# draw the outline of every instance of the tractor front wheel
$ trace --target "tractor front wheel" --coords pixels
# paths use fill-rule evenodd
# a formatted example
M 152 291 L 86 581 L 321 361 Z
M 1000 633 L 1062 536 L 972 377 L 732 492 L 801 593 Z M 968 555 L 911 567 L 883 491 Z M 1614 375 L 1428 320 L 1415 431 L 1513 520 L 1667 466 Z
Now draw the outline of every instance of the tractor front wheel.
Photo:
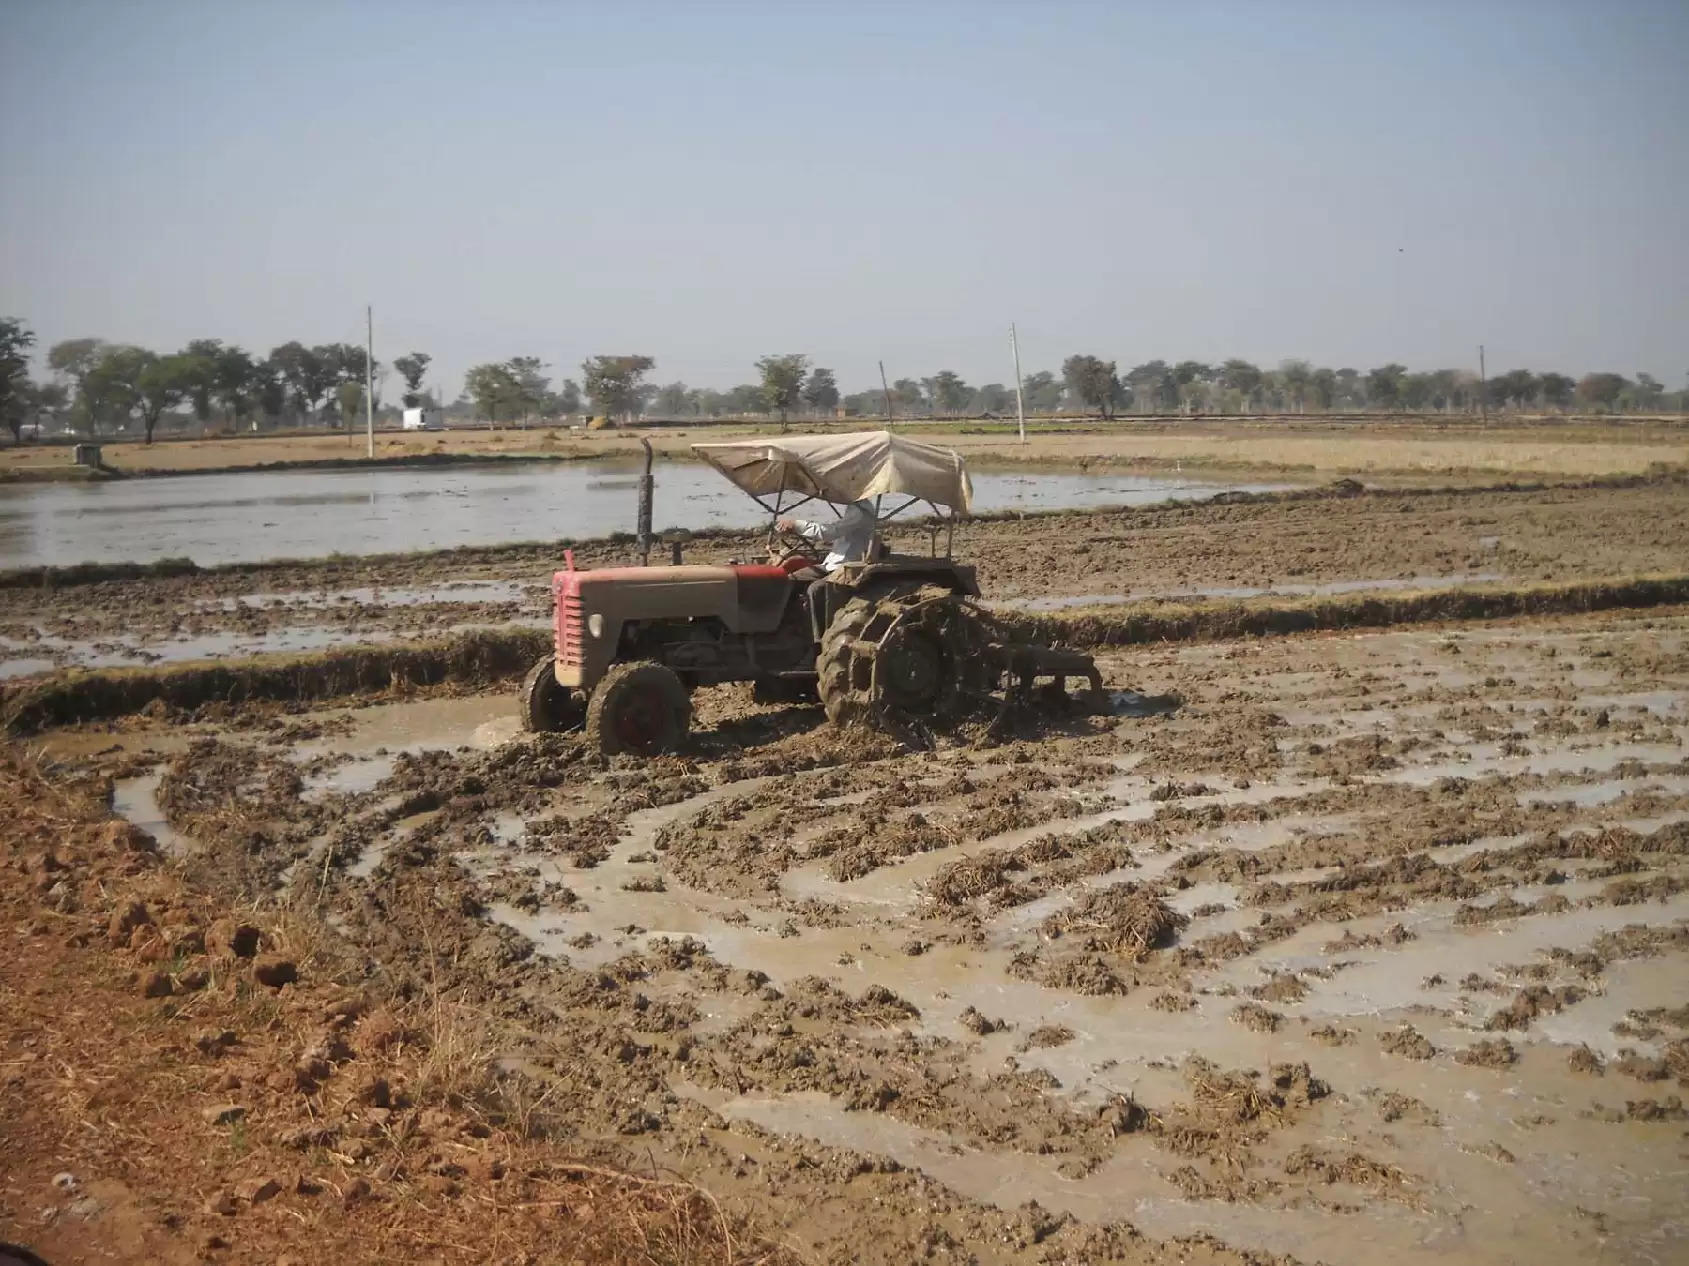
M 519 695 L 520 716 L 526 729 L 535 732 L 549 732 L 578 728 L 583 720 L 584 710 L 580 694 L 556 681 L 553 656 L 549 653 L 532 666 L 524 678 Z
M 689 730 L 691 709 L 689 695 L 679 677 L 664 665 L 646 662 L 619 664 L 609 670 L 593 691 L 586 715 L 586 736 L 606 755 L 625 753 L 649 756 L 677 748 Z

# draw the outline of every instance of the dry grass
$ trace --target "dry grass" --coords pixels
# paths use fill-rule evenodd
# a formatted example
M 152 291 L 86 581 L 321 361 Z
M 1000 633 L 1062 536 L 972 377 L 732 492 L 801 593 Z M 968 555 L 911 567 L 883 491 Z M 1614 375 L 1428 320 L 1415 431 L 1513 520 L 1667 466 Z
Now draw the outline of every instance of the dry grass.
M 956 448 L 975 462 L 1164 467 L 1184 466 L 1339 473 L 1445 474 L 1462 472 L 1581 476 L 1640 473 L 1654 464 L 1682 462 L 1682 426 L 1670 419 L 1560 419 L 1480 425 L 1475 418 L 1405 417 L 1391 418 L 1125 418 L 1111 424 L 1072 418 L 1036 420 L 1025 445 L 1018 442 L 1012 424 L 972 421 L 903 423 L 898 429 Z M 376 434 L 376 458 L 392 461 L 440 455 L 474 459 L 517 456 L 634 457 L 643 433 L 663 457 L 688 457 L 692 441 L 768 433 L 775 424 L 731 421 L 628 431 L 577 432 L 548 428 Z M 151 445 L 103 440 L 105 461 L 116 470 L 133 473 L 202 471 L 363 459 L 363 438 L 313 431 L 277 435 L 168 440 Z M 0 450 L 0 477 L 65 468 L 71 462 L 68 445 L 27 445 Z M 803 423 L 805 430 L 856 430 L 884 425 L 874 417 L 841 423 Z

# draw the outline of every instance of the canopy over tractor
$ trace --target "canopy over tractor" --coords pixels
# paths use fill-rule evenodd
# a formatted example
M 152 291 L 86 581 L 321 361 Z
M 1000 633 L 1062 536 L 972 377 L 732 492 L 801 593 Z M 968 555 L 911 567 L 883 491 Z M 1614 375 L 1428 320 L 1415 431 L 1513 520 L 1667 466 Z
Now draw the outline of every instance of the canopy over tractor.
M 955 452 L 882 430 L 828 435 L 795 436 L 693 444 L 693 451 L 771 511 L 779 514 L 813 498 L 841 505 L 891 495 L 910 499 L 891 514 L 923 501 L 938 511 L 964 516 L 971 513 L 972 485 L 961 457 Z
M 1017 641 L 973 600 L 980 594 L 972 568 L 949 557 L 955 521 L 971 511 L 972 490 L 963 459 L 952 451 L 883 430 L 832 435 L 786 436 L 694 444 L 693 451 L 770 511 L 769 559 L 755 564 L 639 566 L 578 571 L 572 566 L 553 575 L 555 650 L 528 673 L 520 701 L 530 729 L 559 729 L 582 724 L 603 750 L 654 753 L 678 744 L 690 721 L 690 692 L 699 685 L 748 680 L 765 700 L 818 697 L 831 721 L 903 729 L 929 727 L 994 707 L 1000 721 L 1043 680 L 1059 694 L 1070 677 L 1087 682 L 1093 704 L 1104 703 L 1101 679 L 1090 656 Z M 879 536 L 829 570 L 813 556 L 813 539 L 774 540 L 785 514 L 811 501 L 872 507 L 872 527 L 921 504 L 951 529 L 942 555 L 934 531 L 928 555 L 887 553 Z

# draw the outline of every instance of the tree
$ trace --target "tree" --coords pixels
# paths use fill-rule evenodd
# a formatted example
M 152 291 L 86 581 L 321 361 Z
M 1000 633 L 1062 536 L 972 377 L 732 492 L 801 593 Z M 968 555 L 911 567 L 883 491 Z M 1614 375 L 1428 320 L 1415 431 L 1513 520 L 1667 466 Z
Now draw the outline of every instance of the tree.
M 754 362 L 761 375 L 762 389 L 767 409 L 778 413 L 783 429 L 787 421 L 788 411 L 800 402 L 809 362 L 807 356 L 795 354 L 765 356 Z
M 510 379 L 515 385 L 516 391 L 514 403 L 524 421 L 532 414 L 541 410 L 549 398 L 549 378 L 540 372 L 546 366 L 536 357 L 513 357 L 507 363 Z
M 479 364 L 471 368 L 465 376 L 465 392 L 475 402 L 476 416 L 496 425 L 501 416 L 509 416 L 518 406 L 523 389 L 513 373 L 509 362 Z
M 1432 398 L 1435 385 L 1434 376 L 1428 373 L 1409 373 L 1402 378 L 1400 384 L 1400 399 L 1402 406 L 1411 411 L 1423 410 Z
M 108 422 L 121 430 L 142 402 L 140 378 L 154 354 L 137 347 L 122 345 L 102 345 L 96 359 L 83 378 L 83 396 L 87 417 L 97 433 L 98 423 Z
M 580 386 L 572 379 L 563 379 L 557 398 L 557 407 L 560 413 L 568 415 L 581 413 L 583 404 Z
M 49 382 L 37 384 L 33 383 L 28 384 L 30 410 L 34 412 L 47 412 L 57 417 L 67 409 L 69 402 L 69 393 L 63 384 Z
M 927 398 L 924 389 L 918 381 L 902 377 L 891 384 L 891 391 L 894 409 L 901 409 L 907 413 L 921 410 L 926 406 Z
M 338 351 L 334 345 L 325 345 L 309 348 L 294 340 L 271 351 L 269 361 L 276 367 L 302 411 L 308 416 L 315 418 L 324 399 L 332 388 L 337 374 Z
M 136 383 L 139 410 L 144 429 L 144 443 L 151 444 L 159 418 L 165 411 L 175 408 L 186 396 L 192 385 L 196 368 L 194 359 L 184 354 L 174 354 L 161 357 L 145 351 L 139 370 Z
M 1369 371 L 1366 381 L 1368 402 L 1390 409 L 1398 407 L 1401 399 L 1402 380 L 1407 372 L 1405 366 L 1393 363 Z
M 1241 408 L 1247 410 L 1262 384 L 1263 376 L 1259 368 L 1249 362 L 1239 359 L 1229 359 L 1219 369 L 1219 381 L 1225 387 L 1239 393 Z
M 1308 389 L 1309 396 L 1320 410 L 1330 410 L 1337 396 L 1337 377 L 1335 371 L 1323 367 L 1313 371 L 1309 376 Z
M 1180 403 L 1189 412 L 1201 412 L 1208 406 L 1210 391 L 1216 372 L 1212 367 L 1202 362 L 1187 360 L 1173 366 L 1172 374 Z
M 356 344 L 341 343 L 327 345 L 325 361 L 338 381 L 364 383 L 366 376 L 368 356 L 365 348 Z
M 943 370 L 934 375 L 929 383 L 934 411 L 952 416 L 961 412 L 968 404 L 972 394 L 966 383 L 953 371 Z
M 883 416 L 885 407 L 885 399 L 883 391 L 878 387 L 845 395 L 841 399 L 840 404 L 848 417 Z
M 11 430 L 15 441 L 19 441 L 26 416 L 34 406 L 34 391 L 28 377 L 28 353 L 37 340 L 35 334 L 15 318 L 2 318 L 0 322 L 0 417 Z
M 1088 407 L 1099 411 L 1105 420 L 1111 419 L 1116 405 L 1121 401 L 1123 392 L 1114 361 L 1103 361 L 1091 355 L 1073 355 L 1063 362 L 1063 377 L 1071 394 Z
M 213 373 L 213 394 L 224 409 L 227 418 L 237 423 L 247 417 L 254 401 L 257 378 L 256 366 L 250 354 L 239 347 L 223 347 L 215 358 Z
M 684 382 L 676 381 L 660 388 L 653 402 L 653 408 L 660 417 L 677 417 L 692 413 L 696 406 L 696 394 L 689 389 Z
M 766 398 L 761 384 L 747 384 L 738 385 L 727 392 L 724 398 L 724 412 L 741 415 L 766 412 Z
M 1586 374 L 1577 384 L 1576 395 L 1578 400 L 1588 406 L 1604 410 L 1612 408 L 1628 384 L 1622 375 L 1608 372 Z
M 1007 387 L 998 383 L 990 383 L 980 387 L 975 391 L 971 404 L 972 411 L 982 416 L 990 414 L 1003 414 L 1013 408 L 1013 396 Z
M 1489 385 L 1489 401 L 1497 407 L 1513 406 L 1518 407 L 1529 403 L 1536 396 L 1539 384 L 1536 376 L 1527 370 L 1514 370 L 1490 380 Z
M 1308 361 L 1299 359 L 1281 360 L 1278 373 L 1291 407 L 1298 413 L 1305 411 L 1312 383 L 1313 368 Z
M 1546 405 L 1561 409 L 1571 402 L 1576 383 L 1573 379 L 1555 372 L 1548 372 L 1541 375 L 1538 381 L 1540 395 Z
M 818 367 L 813 369 L 802 391 L 803 400 L 818 412 L 830 412 L 837 407 L 840 401 L 840 395 L 832 369 Z
M 74 423 L 96 434 L 98 420 L 87 390 L 87 380 L 106 345 L 99 338 L 81 338 L 61 341 L 49 349 L 47 360 L 49 369 L 70 385 L 72 396 L 72 417 Z
M 198 339 L 188 342 L 183 354 L 190 360 L 186 372 L 188 380 L 187 394 L 202 431 L 211 418 L 213 397 L 217 390 L 218 363 L 225 350 L 220 339 Z
M 583 385 L 597 412 L 603 416 L 630 420 L 639 407 L 644 375 L 655 367 L 655 358 L 641 355 L 597 355 L 582 363 Z
M 1638 372 L 1634 381 L 1623 395 L 1622 399 L 1628 408 L 1640 412 L 1652 412 L 1660 410 L 1664 405 L 1664 385 L 1647 372 Z
M 1171 370 L 1164 361 L 1158 359 L 1135 366 L 1125 377 L 1125 381 L 1131 386 L 1135 405 L 1144 410 L 1171 409 L 1178 403 L 1178 384 Z
M 402 400 L 405 408 L 417 408 L 421 402 L 421 384 L 432 358 L 428 354 L 414 351 L 407 355 L 395 358 L 393 366 L 400 374 L 405 384 Z
M 350 431 L 363 407 L 365 394 L 365 386 L 363 382 L 349 378 L 344 378 L 336 385 L 335 396 L 340 423 L 348 430 L 348 443 L 351 439 Z
M 1022 392 L 1027 410 L 1033 412 L 1053 412 L 1060 406 L 1063 386 L 1051 371 L 1039 371 L 1024 377 L 1022 385 Z
M 269 359 L 254 364 L 253 379 L 253 395 L 263 416 L 273 422 L 283 415 L 287 402 L 287 386 L 277 367 Z

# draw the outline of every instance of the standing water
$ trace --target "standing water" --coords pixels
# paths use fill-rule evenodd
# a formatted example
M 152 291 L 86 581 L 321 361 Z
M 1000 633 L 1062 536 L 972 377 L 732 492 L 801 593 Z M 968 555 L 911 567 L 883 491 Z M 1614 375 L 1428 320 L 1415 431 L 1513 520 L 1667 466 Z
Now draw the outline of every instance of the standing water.
M 473 464 L 442 469 L 390 468 L 156 477 L 96 483 L 0 486 L 0 566 L 16 567 L 188 557 L 203 565 L 275 558 L 416 551 L 525 541 L 592 538 L 635 527 L 637 469 L 620 463 Z M 1203 499 L 1228 490 L 1265 491 L 1283 485 L 1242 485 L 1112 474 L 975 472 L 975 511 L 1036 510 Z M 666 462 L 656 465 L 655 524 L 660 528 L 750 527 L 764 516 L 753 501 L 702 464 Z

